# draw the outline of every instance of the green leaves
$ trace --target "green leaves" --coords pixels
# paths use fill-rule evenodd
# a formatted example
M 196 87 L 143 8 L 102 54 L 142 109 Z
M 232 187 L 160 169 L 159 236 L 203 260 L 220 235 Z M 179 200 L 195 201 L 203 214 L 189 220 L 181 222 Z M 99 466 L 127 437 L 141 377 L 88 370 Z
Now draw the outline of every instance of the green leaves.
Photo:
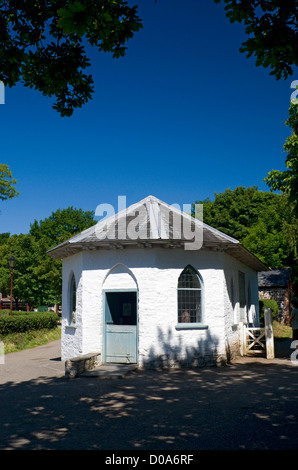
M 256 65 L 271 69 L 270 74 L 279 79 L 286 79 L 293 74 L 294 68 L 298 66 L 298 0 L 287 1 L 283 0 L 213 0 L 217 3 L 224 2 L 227 17 L 233 22 L 243 23 L 248 38 L 242 45 L 240 51 L 246 53 L 248 57 L 254 56 L 256 60 Z M 293 134 L 289 136 L 284 145 L 284 149 L 287 154 L 284 171 L 274 170 L 270 171 L 264 180 L 272 191 L 278 190 L 286 193 L 292 206 L 294 215 L 298 217 L 298 107 L 296 103 L 292 103 L 289 112 L 289 117 L 286 124 L 292 128 Z
M 93 212 L 69 207 L 69 208 L 53 212 L 50 217 L 38 222 L 35 220 L 30 229 L 30 233 L 25 235 L 23 234 L 18 235 L 0 234 L 0 292 L 7 293 L 10 291 L 10 271 L 8 265 L 7 260 L 13 253 L 17 260 L 17 264 L 14 270 L 14 297 L 35 306 L 46 304 L 50 305 L 52 304 L 61 303 L 62 281 L 62 266 L 60 261 L 53 259 L 47 255 L 47 250 L 96 223 L 93 218 Z
M 226 15 L 232 23 L 237 22 L 244 24 L 248 39 L 242 45 L 240 52 L 246 53 L 247 57 L 255 56 L 256 60 L 256 65 L 271 69 L 270 75 L 274 75 L 276 79 L 287 78 L 293 74 L 293 68 L 298 65 L 298 0 L 287 1 L 283 0 L 274 0 L 270 1 L 264 0 L 223 0 L 225 4 Z M 220 3 L 221 0 L 215 0 L 215 3 Z
M 76 43 L 71 43 L 67 42 L 61 43 L 58 50 L 55 43 L 51 42 L 45 47 L 36 51 L 35 53 L 29 52 L 30 60 L 23 66 L 23 77 L 25 81 L 25 85 L 38 90 L 45 96 L 56 96 L 56 101 L 53 106 L 62 116 L 71 116 L 75 107 L 82 107 L 91 98 L 93 91 L 93 81 L 91 75 L 84 74 L 82 70 L 89 66 L 89 61 L 84 52 L 84 47 Z
M 292 135 L 288 137 L 284 145 L 284 149 L 287 154 L 285 165 L 286 169 L 284 171 L 274 170 L 270 171 L 264 180 L 271 190 L 278 190 L 287 194 L 290 201 L 293 205 L 294 212 L 298 217 L 298 108 L 297 104 L 291 104 L 289 111 L 289 117 L 285 124 L 291 127 L 293 131 Z
M 292 217 L 292 213 L 287 198 L 277 194 L 273 204 L 268 204 L 260 209 L 260 213 L 257 222 L 250 227 L 248 234 L 242 241 L 243 245 L 252 252 L 269 267 L 276 268 L 293 264 L 295 258 L 294 247 L 290 245 L 286 234 L 291 232 L 294 235 L 298 225 Z
M 51 329 L 57 327 L 57 316 L 54 312 L 36 313 L 30 313 L 30 315 L 25 313 L 21 314 L 18 312 L 12 316 L 0 316 L 0 334 L 3 335 L 41 329 Z
M 70 4 L 67 8 L 62 8 L 57 11 L 58 17 L 58 21 L 57 26 L 63 30 L 63 33 L 68 35 L 72 33 L 76 33 L 80 36 L 86 33 L 86 27 L 82 18 L 81 14 L 86 10 L 86 6 L 79 2 L 80 1 L 75 1 L 74 4 Z
M 11 199 L 19 194 L 19 192 L 15 189 L 14 185 L 16 184 L 17 180 L 12 178 L 12 174 L 8 166 L 4 164 L 0 164 L 0 199 L 2 200 Z
M 72 115 L 75 109 L 83 106 L 91 99 L 94 91 L 92 75 L 85 73 L 86 68 L 90 66 L 90 61 L 87 57 L 83 40 L 100 51 L 112 53 L 115 59 L 125 55 L 127 42 L 142 26 L 141 21 L 137 15 L 137 8 L 128 6 L 127 2 L 120 0 L 116 1 L 110 0 L 60 0 L 56 1 L 38 0 L 22 0 L 15 2 L 0 2 L 0 61 L 1 65 L 0 78 L 5 84 L 11 87 L 20 81 L 26 86 L 38 90 L 46 96 L 57 98 L 52 107 L 59 112 L 62 117 Z
M 69 238 L 89 227 L 95 224 L 94 215 L 93 211 L 84 211 L 81 209 L 74 209 L 72 206 L 66 209 L 59 209 L 51 214 L 51 216 L 38 222 L 35 220 L 30 227 L 30 235 L 34 236 L 36 240 L 45 240 L 48 245 L 46 249 L 49 249 L 65 241 Z
M 249 250 L 271 268 L 297 264 L 298 221 L 294 214 L 292 205 L 286 195 L 260 191 L 255 187 L 238 187 L 233 190 L 228 189 L 223 193 L 215 194 L 215 200 L 197 201 L 204 204 L 204 222 L 221 231 L 237 239 Z

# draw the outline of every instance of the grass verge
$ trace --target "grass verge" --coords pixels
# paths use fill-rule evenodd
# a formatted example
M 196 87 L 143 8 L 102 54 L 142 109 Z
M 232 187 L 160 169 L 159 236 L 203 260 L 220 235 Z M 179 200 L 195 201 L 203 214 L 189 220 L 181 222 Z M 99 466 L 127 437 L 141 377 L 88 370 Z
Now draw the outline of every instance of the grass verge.
M 49 329 L 33 330 L 22 333 L 13 333 L 0 337 L 0 339 L 4 344 L 4 350 L 5 354 L 6 354 L 40 346 L 61 338 L 61 327 L 56 327 L 58 328 Z
M 277 340 L 282 340 L 286 338 L 292 338 L 292 328 L 283 324 L 282 324 L 275 320 L 273 320 L 273 330 L 274 338 Z

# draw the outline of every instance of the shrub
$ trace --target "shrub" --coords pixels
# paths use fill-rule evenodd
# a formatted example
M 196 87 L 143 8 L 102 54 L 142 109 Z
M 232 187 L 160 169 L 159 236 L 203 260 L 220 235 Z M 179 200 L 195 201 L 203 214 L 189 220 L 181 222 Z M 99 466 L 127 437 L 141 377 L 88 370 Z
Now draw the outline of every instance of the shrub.
M 4 315 L 0 316 L 0 335 L 6 335 L 10 333 L 25 332 L 25 331 L 43 329 L 51 329 L 57 327 L 57 317 L 56 313 L 52 312 L 38 313 L 34 313 L 18 312 L 18 314 L 12 315 Z
M 263 325 L 264 325 L 264 312 L 265 308 L 270 308 L 272 312 L 272 319 L 278 320 L 279 310 L 279 309 L 278 305 L 276 301 L 272 299 L 259 299 L 259 306 L 260 320 L 260 324 Z

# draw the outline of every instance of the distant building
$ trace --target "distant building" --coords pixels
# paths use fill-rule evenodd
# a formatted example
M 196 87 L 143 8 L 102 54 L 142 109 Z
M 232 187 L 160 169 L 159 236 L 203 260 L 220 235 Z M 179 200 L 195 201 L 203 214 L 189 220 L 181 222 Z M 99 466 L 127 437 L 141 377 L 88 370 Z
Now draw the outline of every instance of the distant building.
M 10 309 L 10 297 L 5 294 L 2 294 L 0 291 L 0 310 L 5 310 Z M 12 309 L 22 311 L 29 310 L 29 308 L 28 304 L 24 302 L 19 300 L 16 302 L 14 298 L 12 304 Z
M 1 293 L 0 295 L 0 310 L 5 309 L 10 309 L 10 298 L 5 295 L 4 297 Z M 13 310 L 15 307 L 15 303 L 13 299 Z
M 262 272 L 258 272 L 259 299 L 272 299 L 276 301 L 279 307 L 279 319 L 283 322 L 287 322 L 289 314 L 289 299 L 290 299 L 292 290 L 291 285 L 290 268 L 282 268 L 278 269 Z

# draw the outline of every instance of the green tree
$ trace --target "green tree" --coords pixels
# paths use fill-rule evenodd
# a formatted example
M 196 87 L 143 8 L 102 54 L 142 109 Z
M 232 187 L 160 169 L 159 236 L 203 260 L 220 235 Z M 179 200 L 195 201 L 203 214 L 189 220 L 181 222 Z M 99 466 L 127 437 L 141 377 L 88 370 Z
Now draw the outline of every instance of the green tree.
M 10 233 L 8 232 L 4 232 L 6 233 L 1 233 L 0 236 L 0 245 L 6 242 L 10 236 Z
M 275 76 L 277 79 L 286 78 L 293 74 L 293 67 L 298 66 L 298 0 L 236 0 L 213 0 L 217 3 L 224 2 L 225 4 L 226 15 L 229 19 L 231 23 L 238 22 L 244 25 L 248 39 L 242 43 L 240 51 L 244 53 L 249 57 L 254 56 L 256 59 L 256 65 L 271 69 L 270 74 Z
M 93 211 L 84 211 L 81 209 L 76 209 L 71 206 L 65 209 L 59 209 L 51 214 L 51 216 L 38 222 L 35 220 L 30 226 L 29 234 L 37 243 L 39 247 L 39 263 L 34 270 L 34 276 L 38 278 L 40 282 L 44 282 L 48 287 L 53 299 L 55 299 L 55 303 L 61 303 L 62 281 L 62 265 L 60 260 L 55 260 L 47 255 L 47 250 L 65 241 L 80 232 L 92 226 L 96 223 Z
M 59 263 L 53 263 L 54 260 L 47 260 L 45 253 L 45 247 L 41 242 L 37 242 L 30 234 L 22 235 L 14 235 L 8 238 L 6 242 L 0 245 L 0 291 L 8 293 L 10 290 L 10 272 L 7 260 L 12 254 L 17 258 L 17 263 L 14 269 L 13 295 L 16 301 L 22 300 L 32 306 L 37 306 L 44 303 L 51 304 L 55 304 L 59 299 L 59 295 L 56 288 L 55 283 L 61 274 Z
M 10 272 L 8 266 L 7 260 L 12 254 L 18 259 L 17 264 L 14 270 L 14 287 L 13 294 L 15 299 L 27 302 L 32 306 L 36 307 L 43 304 L 61 304 L 62 280 L 62 265 L 60 260 L 55 260 L 47 255 L 47 251 L 53 246 L 62 242 L 96 223 L 93 218 L 93 212 L 69 207 L 69 208 L 53 212 L 50 217 L 38 222 L 35 220 L 31 227 L 29 234 L 13 235 L 12 237 L 5 233 L 0 235 L 0 292 L 10 292 Z
M 12 178 L 12 174 L 8 166 L 4 164 L 0 164 L 0 199 L 2 200 L 11 199 L 19 194 L 16 190 L 14 186 L 17 182 L 17 180 Z
M 59 209 L 51 214 L 51 216 L 43 220 L 39 221 L 35 220 L 30 226 L 29 234 L 33 236 L 38 240 L 44 237 L 47 242 L 49 248 L 59 244 L 78 233 L 90 227 L 96 223 L 94 219 L 94 211 L 84 211 L 81 209 L 77 209 L 72 207 L 65 209 Z
M 215 194 L 214 200 L 196 201 L 203 204 L 203 216 L 204 222 L 221 231 L 237 239 L 268 266 L 274 268 L 285 266 L 293 266 L 298 260 L 297 256 L 298 222 L 293 213 L 292 207 L 287 196 L 259 190 L 255 187 L 238 187 L 234 190 L 228 189 L 224 193 Z
M 243 240 L 249 233 L 249 228 L 258 221 L 260 214 L 260 209 L 271 205 L 275 205 L 280 196 L 269 192 L 259 191 L 256 186 L 246 188 L 239 186 L 233 190 L 227 189 L 222 193 L 215 193 L 214 201 L 209 200 L 195 201 L 198 203 L 203 203 L 204 216 L 204 222 L 233 237 L 239 240 Z
M 85 45 L 95 47 L 100 51 L 112 53 L 114 58 L 124 57 L 126 50 L 126 43 L 142 26 L 141 21 L 137 15 L 137 6 L 130 7 L 124 0 L 60 0 L 56 1 L 36 0 L 0 1 L 0 61 L 1 65 L 0 80 L 10 87 L 21 81 L 24 85 L 39 91 L 49 97 L 55 96 L 56 100 L 53 106 L 62 116 L 71 116 L 75 108 L 81 107 L 91 98 L 93 91 L 93 80 L 91 75 L 85 73 L 85 69 L 91 64 L 85 50 Z
M 283 195 L 279 195 L 279 197 L 274 204 L 263 206 L 260 210 L 260 215 L 257 222 L 252 225 L 247 236 L 241 240 L 243 245 L 265 263 L 269 268 L 279 268 L 285 266 L 293 266 L 298 262 L 297 251 L 298 220 L 293 215 L 293 211 L 290 206 L 288 198 Z
M 289 110 L 289 117 L 285 124 L 291 127 L 293 132 L 287 139 L 284 145 L 284 149 L 287 154 L 286 160 L 285 162 L 286 170 L 282 171 L 276 170 L 271 170 L 265 180 L 271 190 L 278 190 L 288 194 L 290 200 L 293 204 L 295 213 L 298 217 L 298 108 L 297 104 L 292 104 Z
M 256 65 L 270 69 L 270 74 L 278 80 L 282 78 L 286 79 L 293 74 L 293 70 L 298 66 L 298 0 L 236 0 L 213 0 L 217 3 L 224 2 L 227 16 L 231 22 L 239 22 L 245 26 L 245 31 L 248 37 L 242 44 L 240 51 L 244 53 L 249 57 L 254 56 L 256 60 Z M 298 215 L 298 168 L 297 137 L 298 119 L 297 104 L 292 104 L 289 111 L 289 120 L 285 123 L 293 129 L 293 133 L 285 142 L 284 149 L 288 154 L 285 162 L 286 170 L 282 171 L 274 170 L 269 172 L 265 180 L 271 190 L 279 190 L 288 194 L 293 205 L 296 215 Z

